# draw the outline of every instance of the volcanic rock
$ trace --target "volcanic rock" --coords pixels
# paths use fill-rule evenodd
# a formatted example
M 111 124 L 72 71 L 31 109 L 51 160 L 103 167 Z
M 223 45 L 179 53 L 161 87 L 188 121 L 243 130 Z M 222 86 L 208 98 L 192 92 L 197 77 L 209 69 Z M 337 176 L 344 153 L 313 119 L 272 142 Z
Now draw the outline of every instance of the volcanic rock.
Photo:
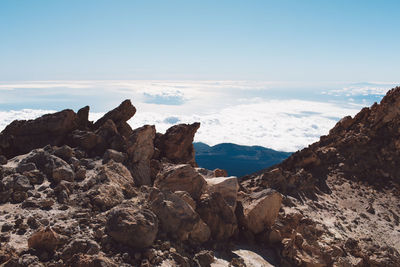
M 155 127 L 150 125 L 146 125 L 134 130 L 127 140 L 127 152 L 132 169 L 133 176 L 135 181 L 138 185 L 151 185 L 151 173 L 150 160 L 152 159 L 154 152 L 154 140 L 156 132 Z
M 189 193 L 193 199 L 198 199 L 204 190 L 206 185 L 206 181 L 202 176 L 198 174 L 194 168 L 188 164 L 172 165 L 167 164 L 158 175 L 154 183 L 154 186 L 163 190 L 178 191 L 185 191 Z
M 127 121 L 131 118 L 133 117 L 136 112 L 136 109 L 132 104 L 130 100 L 125 100 L 116 108 L 106 113 L 104 116 L 94 123 L 94 128 L 97 129 L 101 127 L 106 121 L 111 120 L 116 124 L 114 125 L 119 125 L 119 124 Z
M 208 240 L 210 235 L 210 230 L 201 220 L 199 215 L 195 212 L 189 204 L 174 193 L 166 192 L 162 192 L 157 190 L 153 190 L 150 195 L 150 202 L 151 208 L 160 220 L 160 225 L 164 232 L 168 233 L 173 237 L 182 241 L 187 240 L 190 236 L 199 242 L 204 242 Z
M 151 210 L 146 209 L 133 206 L 131 207 L 116 207 L 109 213 L 105 229 L 106 233 L 116 241 L 131 247 L 134 248 L 144 248 L 152 245 L 156 237 L 158 230 L 158 221 L 156 216 Z
M 173 163 L 178 164 L 189 164 L 195 167 L 197 166 L 195 159 L 195 152 L 193 146 L 193 142 L 194 136 L 196 132 L 200 126 L 200 123 L 194 123 L 192 124 L 181 124 L 173 126 L 167 130 L 164 135 L 158 135 L 156 139 L 155 144 L 157 148 L 160 152 L 160 158 L 165 157 Z
M 237 228 L 237 220 L 235 215 L 231 208 L 225 201 L 222 195 L 218 192 L 214 192 L 209 195 L 205 195 L 199 202 L 197 207 L 197 211 L 203 221 L 207 224 L 211 231 L 211 237 L 215 240 L 225 240 L 231 237 L 235 232 Z
M 219 177 L 206 179 L 207 184 L 206 191 L 208 193 L 217 192 L 221 193 L 221 194 L 226 202 L 232 209 L 234 211 L 236 207 L 237 195 L 239 189 L 239 185 L 237 177 L 233 176 L 229 177 Z
M 269 189 L 266 189 L 261 191 L 252 193 L 248 195 L 242 193 L 240 197 L 240 201 L 243 209 L 243 215 L 240 219 L 241 224 L 255 234 L 257 234 L 271 227 L 275 222 L 278 216 L 279 211 L 281 207 L 282 199 L 281 194 L 273 190 Z

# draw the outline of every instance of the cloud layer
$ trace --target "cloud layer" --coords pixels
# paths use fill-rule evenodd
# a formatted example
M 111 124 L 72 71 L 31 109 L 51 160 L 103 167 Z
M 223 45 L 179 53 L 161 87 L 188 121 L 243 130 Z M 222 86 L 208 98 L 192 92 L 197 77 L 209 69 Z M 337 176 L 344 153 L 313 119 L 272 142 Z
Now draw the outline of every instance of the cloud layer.
M 224 142 L 231 142 L 244 145 L 259 145 L 283 151 L 296 151 L 318 140 L 321 135 L 326 135 L 339 119 L 347 115 L 354 115 L 364 106 L 368 106 L 375 101 L 379 101 L 382 96 L 394 84 L 378 83 L 336 84 L 313 84 L 245 81 L 46 81 L 42 82 L 0 83 L 0 130 L 15 119 L 31 119 L 54 110 L 69 108 L 77 109 L 87 104 L 91 106 L 90 120 L 96 120 L 105 112 L 113 108 L 128 97 L 137 108 L 138 112 L 129 123 L 135 128 L 147 124 L 154 124 L 159 132 L 163 132 L 174 124 L 183 123 L 201 122 L 201 126 L 194 140 L 212 145 Z M 21 98 L 21 94 L 27 97 Z

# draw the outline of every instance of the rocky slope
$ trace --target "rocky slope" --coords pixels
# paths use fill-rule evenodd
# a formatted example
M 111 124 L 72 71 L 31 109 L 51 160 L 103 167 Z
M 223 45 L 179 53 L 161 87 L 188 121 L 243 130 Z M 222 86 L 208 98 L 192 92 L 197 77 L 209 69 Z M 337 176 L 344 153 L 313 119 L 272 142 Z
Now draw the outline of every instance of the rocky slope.
M 400 88 L 395 88 L 388 93 L 381 103 L 364 109 L 353 118 L 344 118 L 322 139 L 261 174 L 244 177 L 240 181 L 235 177 L 225 177 L 227 173 L 219 169 L 212 171 L 196 167 L 192 142 L 199 123 L 174 125 L 164 134 L 157 133 L 154 126 L 146 125 L 134 130 L 125 122 L 137 112 L 128 99 L 95 123 L 88 121 L 89 106 L 77 111 L 66 110 L 29 121 L 13 121 L 0 135 L 0 229 L 0 264 L 4 266 L 276 266 L 400 266 L 399 186 Z
M 381 102 L 369 108 L 363 108 L 354 118 L 346 117 L 339 121 L 327 136 L 322 136 L 319 141 L 296 153 L 280 164 L 272 167 L 262 174 L 246 177 L 241 183 L 245 192 L 255 192 L 264 188 L 273 188 L 284 195 L 283 205 L 276 224 L 272 227 L 271 238 L 281 249 L 281 255 L 288 264 L 320 266 L 400 266 L 400 227 L 399 223 L 400 209 L 400 190 L 400 97 L 400 87 L 396 87 L 388 92 Z

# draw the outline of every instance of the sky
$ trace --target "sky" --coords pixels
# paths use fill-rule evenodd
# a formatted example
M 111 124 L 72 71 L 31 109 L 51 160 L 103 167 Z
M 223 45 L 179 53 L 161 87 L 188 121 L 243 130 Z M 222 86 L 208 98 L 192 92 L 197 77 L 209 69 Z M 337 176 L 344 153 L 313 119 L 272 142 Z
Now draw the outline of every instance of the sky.
M 224 142 L 232 142 L 244 145 L 259 145 L 285 151 L 296 151 L 318 140 L 343 116 L 356 114 L 362 107 L 378 102 L 389 89 L 400 84 L 400 22 L 398 18 L 400 2 L 386 0 L 378 1 L 360 0 L 248 1 L 204 1 L 64 0 L 53 1 L 49 0 L 0 0 L 0 131 L 14 119 L 31 119 L 46 113 L 68 108 L 76 110 L 86 105 L 91 107 L 90 119 L 94 120 L 126 99 L 130 99 L 139 111 L 129 123 L 135 128 L 145 124 L 154 124 L 161 133 L 174 124 L 200 121 L 202 125 L 194 139 L 212 145 Z
M 0 80 L 90 80 L 119 79 L 140 80 L 144 79 L 179 80 L 183 79 L 200 80 L 252 80 L 275 81 L 345 81 L 349 82 L 370 81 L 394 81 L 398 79 L 400 55 L 398 47 L 400 40 L 399 1 L 381 0 L 336 0 L 272 1 L 264 0 L 240 1 L 234 0 L 204 1 L 150 0 L 146 1 L 124 0 L 18 0 L 1 0 L 0 8 Z

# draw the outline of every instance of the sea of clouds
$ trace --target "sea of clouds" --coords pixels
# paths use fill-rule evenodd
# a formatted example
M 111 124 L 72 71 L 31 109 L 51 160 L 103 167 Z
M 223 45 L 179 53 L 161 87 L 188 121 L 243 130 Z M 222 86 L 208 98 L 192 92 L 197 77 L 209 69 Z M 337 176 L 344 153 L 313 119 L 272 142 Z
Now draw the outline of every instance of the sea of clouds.
M 302 148 L 318 140 L 321 135 L 327 134 L 340 118 L 349 115 L 353 116 L 363 107 L 380 100 L 387 90 L 393 87 L 393 83 L 323 84 L 317 84 L 239 81 L 44 81 L 39 82 L 28 82 L 0 83 L 0 131 L 15 119 L 32 119 L 47 113 L 66 108 L 71 108 L 75 110 L 88 104 L 91 106 L 90 120 L 95 120 L 125 99 L 131 99 L 138 111 L 129 123 L 134 128 L 147 124 L 154 124 L 159 132 L 163 132 L 174 124 L 200 122 L 201 126 L 195 137 L 195 141 L 202 142 L 212 145 L 225 142 L 230 142 L 243 145 L 258 145 L 278 150 L 291 152 Z

